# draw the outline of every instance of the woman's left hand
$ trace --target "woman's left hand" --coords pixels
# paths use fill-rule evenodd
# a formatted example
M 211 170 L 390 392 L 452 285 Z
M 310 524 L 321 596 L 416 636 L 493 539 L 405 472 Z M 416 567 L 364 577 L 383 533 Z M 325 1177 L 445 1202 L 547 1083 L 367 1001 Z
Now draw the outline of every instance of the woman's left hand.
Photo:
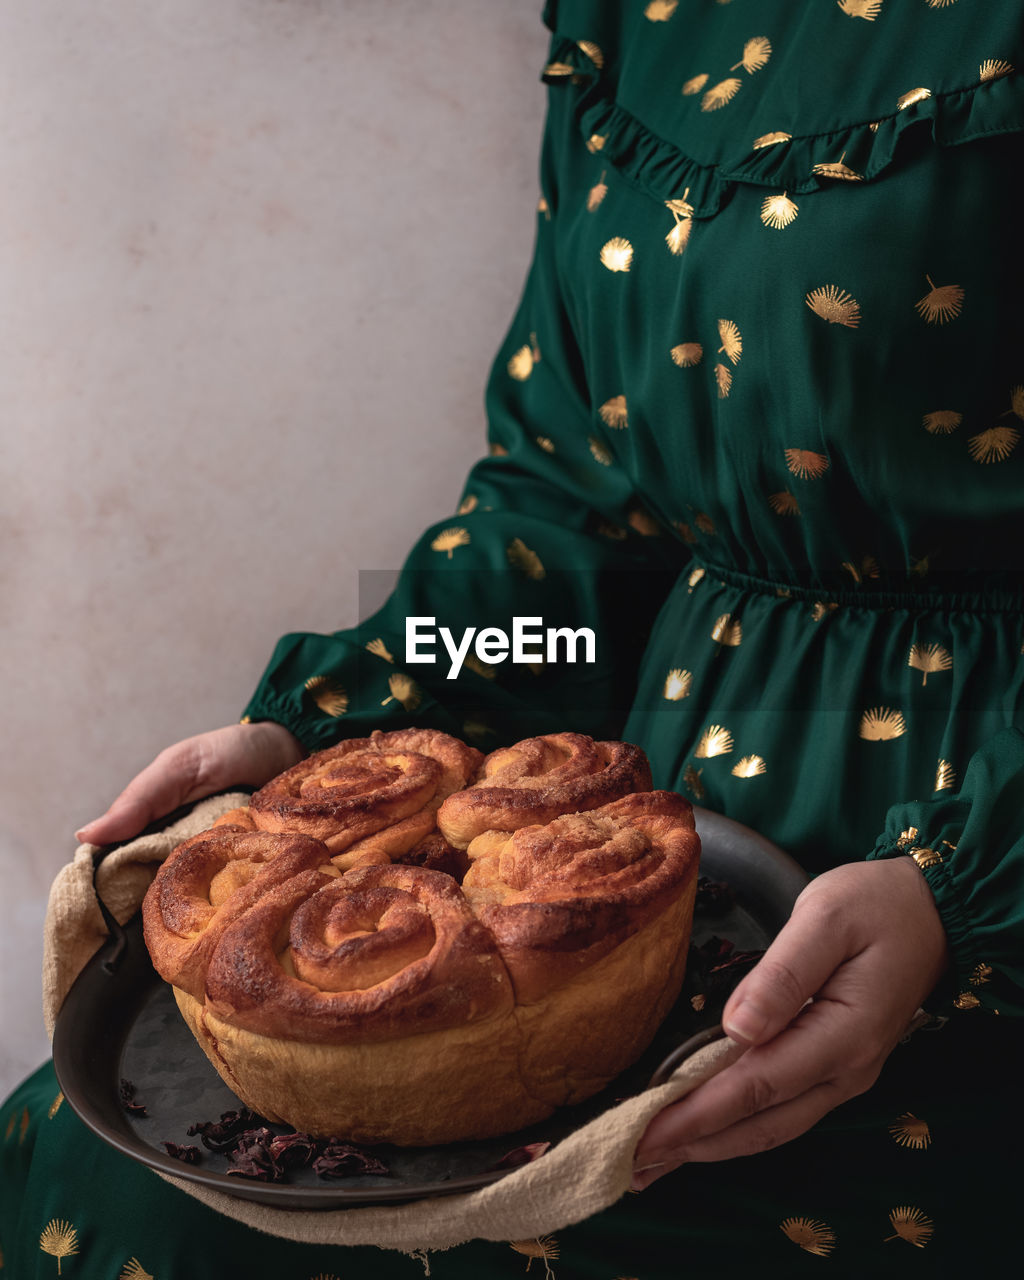
M 884 1062 L 948 964 L 947 939 L 931 893 L 916 864 L 908 856 L 894 859 L 842 865 L 819 876 L 800 894 L 790 919 L 757 965 L 737 987 L 724 1008 L 723 1027 L 731 1039 L 751 1046 L 738 1061 L 656 1116 L 641 1139 L 634 1159 L 634 1189 L 641 1189 L 682 1163 L 716 1161 L 767 1150 L 801 1135 L 831 1109 L 872 1086 Z

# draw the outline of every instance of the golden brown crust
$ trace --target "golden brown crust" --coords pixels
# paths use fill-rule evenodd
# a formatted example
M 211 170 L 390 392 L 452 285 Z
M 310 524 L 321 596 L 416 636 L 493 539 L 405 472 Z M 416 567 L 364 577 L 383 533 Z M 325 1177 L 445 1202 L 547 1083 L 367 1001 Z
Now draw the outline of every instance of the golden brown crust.
M 156 970 L 166 981 L 202 999 L 208 962 L 227 927 L 259 901 L 268 890 L 307 871 L 320 883 L 336 876 L 327 847 L 309 836 L 248 832 L 236 826 L 228 825 L 205 831 L 184 842 L 162 863 L 143 902 L 144 937 Z M 312 870 L 326 866 L 326 872 Z
M 207 973 L 207 1006 L 220 1018 L 264 1036 L 319 1043 L 386 1040 L 465 1024 L 512 1005 L 511 986 L 491 935 L 475 917 L 454 879 L 416 866 L 363 867 L 322 886 L 310 874 L 273 887 L 225 932 Z
M 665 913 L 696 879 L 700 850 L 689 803 L 673 792 L 656 791 L 628 796 L 593 811 L 563 816 L 544 826 L 526 827 L 496 845 L 482 845 L 482 856 L 473 857 L 477 846 L 469 848 L 472 864 L 463 882 L 463 891 L 474 910 L 493 935 L 509 971 L 519 1004 L 530 1004 L 589 967 Z
M 353 739 L 312 755 L 270 781 L 250 799 L 250 813 L 258 829 L 270 831 L 300 831 L 322 840 L 338 858 L 343 868 L 389 861 L 392 853 L 402 854 L 435 828 L 437 809 L 446 797 L 467 783 L 484 759 L 478 750 L 438 731 L 410 729 L 385 733 L 377 730 L 369 738 Z M 369 840 L 367 848 L 356 847 Z
M 513 831 L 528 825 L 549 822 L 564 814 L 594 809 L 631 793 L 649 791 L 652 785 L 649 764 L 641 748 L 621 742 L 599 742 L 580 734 L 566 732 L 532 738 L 488 754 L 473 785 L 448 797 L 438 813 L 438 827 L 453 846 L 464 850 L 475 837 L 490 829 Z

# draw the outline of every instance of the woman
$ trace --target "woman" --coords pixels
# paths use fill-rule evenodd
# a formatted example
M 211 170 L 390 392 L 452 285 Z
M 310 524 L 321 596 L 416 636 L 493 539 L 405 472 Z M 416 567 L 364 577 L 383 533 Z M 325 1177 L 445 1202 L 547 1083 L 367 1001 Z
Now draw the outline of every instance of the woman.
M 784 931 L 726 1006 L 725 1029 L 752 1048 L 736 1064 L 653 1122 L 637 1153 L 637 1196 L 559 1236 L 557 1274 L 570 1277 L 764 1271 L 952 1275 L 1009 1247 L 1012 1188 L 990 1168 L 998 1139 L 1019 1134 L 1010 1092 L 1019 1071 L 1024 895 L 1024 475 L 1020 248 L 1012 188 L 1023 121 L 1021 7 L 849 0 L 826 4 L 656 0 L 644 4 L 561 0 L 545 10 L 553 35 L 535 263 L 487 392 L 492 455 L 472 469 L 459 510 L 423 535 L 387 605 L 358 628 L 331 636 L 286 635 L 239 724 L 165 751 L 80 838 L 100 843 L 124 838 L 177 804 L 235 783 L 259 784 L 308 752 L 377 727 L 427 724 L 488 746 L 564 727 L 642 744 L 657 782 L 765 832 L 816 874 Z M 2 1247 L 20 1230 L 27 1269 L 47 1215 L 89 1223 L 92 1267 L 113 1238 L 109 1215 L 92 1202 L 83 1171 L 124 1180 L 126 1209 L 151 1236 L 153 1274 L 202 1274 L 201 1261 L 155 1232 L 172 1195 L 59 1116 L 64 1162 L 42 1120 L 28 1129 L 29 1181 L 16 1227 L 2 1217 Z M 467 669 L 449 682 L 446 664 L 406 670 L 405 619 L 430 616 L 454 633 L 526 616 L 596 633 L 595 663 Z M 417 1263 L 365 1251 L 318 1251 L 249 1237 L 174 1193 L 174 1208 L 268 1275 L 364 1266 L 411 1276 Z M 525 1260 L 506 1246 L 476 1242 L 432 1260 L 432 1275 L 521 1275 Z M 3 1113 L 35 1112 L 55 1087 L 44 1069 Z M 940 1029 L 899 1043 L 922 1001 Z

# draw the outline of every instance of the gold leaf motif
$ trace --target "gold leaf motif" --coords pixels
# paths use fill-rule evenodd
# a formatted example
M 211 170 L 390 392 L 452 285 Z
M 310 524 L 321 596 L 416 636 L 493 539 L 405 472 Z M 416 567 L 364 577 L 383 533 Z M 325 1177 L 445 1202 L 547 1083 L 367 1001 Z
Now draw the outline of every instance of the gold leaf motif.
M 674 668 L 669 671 L 663 686 L 663 696 L 666 700 L 678 701 L 688 696 L 691 690 L 692 682 L 692 672 L 679 668 Z
M 662 527 L 654 517 L 644 507 L 638 506 L 631 509 L 628 514 L 627 519 L 629 526 L 644 537 L 659 537 L 662 532 Z
M 625 395 L 620 394 L 611 398 L 602 404 L 599 409 L 599 416 L 608 427 L 615 429 L 623 429 L 628 427 L 628 409 Z
M 761 220 L 767 227 L 775 229 L 782 229 L 790 225 L 798 215 L 798 205 L 784 193 L 767 197 L 762 204 L 760 215 Z
M 240 718 L 239 723 L 242 724 L 248 724 L 252 723 L 251 717 L 249 715 L 245 715 Z
M 900 1238 L 918 1247 L 924 1247 L 933 1233 L 934 1226 L 930 1218 L 919 1208 L 907 1206 L 894 1209 L 888 1216 L 896 1234 L 885 1238 L 889 1240 Z
M 692 230 L 692 220 L 688 218 L 679 218 L 672 229 L 665 237 L 668 246 L 672 254 L 678 256 L 685 250 Z
M 496 731 L 479 718 L 469 718 L 463 724 L 463 732 L 466 737 L 478 741 L 487 737 L 495 735 Z
M 731 733 L 721 725 L 711 725 L 705 729 L 700 738 L 695 754 L 696 758 L 711 758 L 721 755 L 731 753 L 733 749 L 733 741 Z
M 629 272 L 633 258 L 633 248 L 629 241 L 621 237 L 613 237 L 602 246 L 600 253 L 600 262 L 611 272 Z
M 673 361 L 678 367 L 685 368 L 693 367 L 700 363 L 703 355 L 703 348 L 700 343 L 692 342 L 679 344 L 671 349 L 670 354 Z
M 741 778 L 749 778 L 766 773 L 766 763 L 762 757 L 756 754 L 743 756 L 731 770 L 732 775 Z
M 469 533 L 464 527 L 452 527 L 444 530 L 433 539 L 430 545 L 433 550 L 447 553 L 447 558 L 452 559 L 454 550 L 462 546 L 468 545 L 471 541 Z
M 871 741 L 883 741 L 892 740 L 905 734 L 906 726 L 903 715 L 896 709 L 879 707 L 865 711 L 860 719 L 859 736 L 863 739 Z
M 917 841 L 919 834 L 918 828 L 912 826 L 902 831 L 896 842 L 898 848 L 905 850 Z
M 917 847 L 909 850 L 909 855 L 922 870 L 926 869 L 932 866 L 941 864 L 943 860 L 940 854 L 933 849 L 926 847 Z
M 795 496 L 787 490 L 785 490 L 768 496 L 768 503 L 775 514 L 789 516 L 797 516 L 801 514 L 798 502 Z
M 935 8 L 944 8 L 956 3 L 956 0 L 924 0 L 928 7 Z
M 57 1274 L 61 1275 L 61 1260 L 78 1253 L 77 1231 L 70 1223 L 54 1218 L 47 1224 L 40 1236 L 40 1249 L 57 1259 Z
M 936 411 L 925 415 L 922 420 L 925 429 L 932 434 L 950 434 L 962 423 L 962 414 L 951 410 L 945 411 Z
M 725 613 L 717 618 L 711 633 L 711 638 L 717 643 L 724 646 L 737 647 L 742 643 L 742 628 L 739 620 L 733 619 L 731 614 Z
M 325 714 L 333 718 L 341 717 L 347 711 L 349 700 L 346 690 L 339 684 L 324 675 L 316 675 L 307 679 L 304 686 L 311 695 L 315 704 Z
M 64 1095 L 62 1091 L 59 1091 L 51 1103 L 47 1113 L 49 1119 L 53 1119 L 59 1110 L 64 1100 Z
M 524 381 L 528 379 L 533 371 L 535 360 L 533 350 L 529 344 L 525 344 L 518 349 L 509 360 L 507 364 L 507 371 L 512 378 L 518 381 Z
M 699 567 L 692 570 L 688 577 L 688 594 L 692 592 L 696 585 L 705 577 L 706 571 L 703 567 Z
M 812 174 L 818 176 L 840 181 L 862 181 L 864 176 L 844 164 L 845 152 L 843 152 L 838 162 L 831 162 L 819 163 L 812 166 Z
M 606 136 L 594 133 L 588 138 L 586 144 L 587 149 L 593 154 L 599 152 L 604 148 L 606 141 Z
M 461 502 L 457 510 L 458 515 L 468 514 L 474 510 L 478 504 L 478 500 L 477 495 L 469 494 Z
M 877 578 L 881 575 L 877 562 L 874 557 L 869 555 L 863 557 L 859 568 L 853 563 L 849 561 L 842 562 L 842 568 L 851 574 L 855 583 L 860 584 L 864 578 Z
M 542 70 L 541 77 L 542 81 L 549 84 L 556 84 L 563 83 L 575 74 L 575 68 L 570 64 L 558 61 L 554 61 L 547 64 Z
M 154 1280 L 154 1277 L 144 1269 L 137 1259 L 133 1256 L 125 1265 L 119 1277 L 119 1280 Z
M 823 1222 L 803 1217 L 786 1218 L 779 1226 L 789 1240 L 811 1254 L 819 1256 L 827 1256 L 834 1247 L 836 1238 L 834 1232 Z
M 498 442 L 492 442 L 489 446 L 489 455 L 495 457 L 501 457 L 508 456 L 508 448 Z
M 753 151 L 759 150 L 791 140 L 793 136 L 789 133 L 784 131 L 773 131 L 760 136 L 753 141 L 752 146 Z
M 929 324 L 942 324 L 960 315 L 965 291 L 958 285 L 935 287 L 930 276 L 926 275 L 926 279 L 931 288 L 929 293 L 919 300 L 915 305 L 916 310 Z
M 1013 73 L 1014 69 L 1013 65 L 1002 59 L 988 59 L 979 65 L 979 77 L 982 82 L 998 79 Z
M 673 521 L 673 525 L 682 540 L 688 545 L 693 545 L 697 540 L 696 534 L 692 528 L 688 523 L 681 521 Z M 1021 651 L 1024 652 L 1024 646 Z
M 702 770 L 695 770 L 692 765 L 688 765 L 684 770 L 682 778 L 684 785 L 698 801 L 705 798 L 706 791 L 701 780 L 701 776 Z
M 646 18 L 653 22 L 659 22 L 668 21 L 674 13 L 678 4 L 678 0 L 650 0 L 644 11 Z
M 611 466 L 614 460 L 612 453 L 601 441 L 594 437 L 588 437 L 588 444 L 591 453 L 594 458 L 600 465 L 607 466 Z
M 955 1008 L 960 1011 L 971 1011 L 975 1010 L 981 1006 L 981 1001 L 977 996 L 970 992 L 962 992 L 954 999 L 953 1003 Z
M 766 37 L 756 37 L 745 41 L 741 60 L 729 70 L 735 70 L 741 67 L 751 75 L 766 65 L 770 58 L 772 51 L 771 41 Z
M 716 531 L 715 525 L 711 517 L 706 512 L 698 512 L 693 520 L 698 530 L 707 535 L 714 535 Z
M 992 966 L 986 963 L 978 963 L 971 971 L 969 978 L 970 983 L 975 986 L 984 984 L 990 981 L 994 971 Z
M 413 711 L 419 706 L 422 700 L 422 692 L 410 676 L 397 672 L 389 677 L 388 684 L 390 692 L 388 697 L 381 701 L 381 706 L 386 705 L 396 699 L 406 711 Z
M 728 397 L 731 388 L 733 377 L 731 371 L 723 364 L 720 363 L 715 365 L 714 373 L 719 399 L 723 399 Z
M 849 16 L 862 18 L 868 21 L 875 21 L 882 6 L 883 0 L 837 0 L 839 8 Z
M 933 791 L 937 791 L 954 788 L 956 784 L 956 771 L 949 760 L 941 759 L 937 763 Z
M 532 1240 L 512 1241 L 508 1242 L 511 1248 L 529 1259 L 526 1270 L 528 1271 L 534 1259 L 540 1259 L 544 1262 L 546 1280 L 553 1280 L 554 1273 L 549 1264 L 551 1260 L 557 1260 L 559 1253 L 559 1249 L 556 1238 L 552 1235 L 546 1235 Z
M 740 361 L 742 353 L 742 339 L 739 329 L 733 321 L 720 319 L 717 322 L 718 331 L 722 344 L 718 351 L 725 354 L 734 366 Z
M 829 469 L 829 459 L 824 455 L 810 450 L 794 449 L 786 449 L 785 454 L 788 470 L 800 479 L 819 478 Z
M 24 1143 L 30 1124 L 30 1115 L 27 1107 L 25 1107 L 22 1112 L 19 1125 L 19 1146 Z
M 926 685 L 929 674 L 949 670 L 953 664 L 952 656 L 947 649 L 937 643 L 925 644 L 916 644 L 911 647 L 908 659 L 908 666 L 923 673 L 922 686 Z
M 900 96 L 897 100 L 897 110 L 903 110 L 916 103 L 927 99 L 932 96 L 931 89 L 920 87 L 909 91 Z
M 595 42 L 588 40 L 580 40 L 576 42 L 579 49 L 586 55 L 598 70 L 602 69 L 604 65 L 604 57 L 601 49 Z
M 828 614 L 837 610 L 839 605 L 835 602 L 816 602 L 812 608 L 811 615 L 813 622 L 821 622 Z
M 899 1145 L 916 1149 L 925 1149 L 930 1145 L 931 1141 L 930 1129 L 927 1123 L 911 1113 L 907 1112 L 899 1116 L 894 1122 L 889 1125 L 889 1132 Z
M 542 193 L 538 199 L 537 208 L 537 212 L 544 214 L 546 220 L 550 220 L 550 208 L 547 199 Z
M 691 96 L 700 92 L 706 84 L 709 78 L 708 73 L 701 73 L 687 80 L 682 87 L 682 95 Z
M 1011 413 L 1024 421 L 1024 386 L 1017 386 L 1011 389 L 1011 409 L 1006 412 Z
M 372 654 L 385 660 L 390 663 L 394 664 L 394 656 L 388 649 L 382 638 L 375 638 L 365 645 L 366 650 Z
M 497 668 L 493 665 L 487 663 L 482 660 L 474 653 L 469 653 L 464 660 L 464 665 L 485 679 L 494 680 L 497 675 Z
M 528 547 L 518 536 L 510 542 L 506 549 L 506 555 L 510 564 L 521 571 L 529 578 L 536 581 L 544 580 L 546 572 L 538 554 Z
M 849 293 L 834 284 L 820 287 L 808 293 L 805 298 L 806 304 L 821 318 L 830 323 L 852 328 L 859 326 L 861 316 L 859 304 Z
M 537 445 L 545 452 L 552 455 L 556 450 L 553 442 L 549 437 L 541 436 L 537 436 L 536 441 Z
M 1005 460 L 1012 452 L 1020 440 L 1020 433 L 1015 427 L 999 426 L 990 428 L 968 439 L 968 448 L 971 458 L 976 462 L 987 464 Z
M 742 86 L 742 80 L 735 78 L 729 78 L 720 82 L 704 93 L 701 100 L 701 111 L 708 112 L 718 110 L 734 98 Z
M 600 180 L 589 191 L 586 206 L 588 211 L 593 212 L 599 207 L 607 194 L 608 187 L 604 180 L 606 171 L 603 171 Z
M 9 1117 L 5 1130 L 4 1141 L 8 1141 L 13 1133 L 17 1119 L 16 1113 L 12 1112 Z
M 692 996 L 690 999 L 691 1006 L 695 1012 L 702 1012 L 706 1003 L 706 997 L 703 993 L 699 993 Z

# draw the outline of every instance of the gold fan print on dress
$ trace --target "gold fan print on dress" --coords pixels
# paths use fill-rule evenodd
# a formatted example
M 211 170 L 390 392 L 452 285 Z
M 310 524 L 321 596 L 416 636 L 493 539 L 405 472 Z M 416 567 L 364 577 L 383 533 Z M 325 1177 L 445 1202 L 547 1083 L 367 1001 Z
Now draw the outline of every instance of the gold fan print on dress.
M 964 294 L 963 288 L 958 285 L 935 286 L 930 276 L 925 276 L 931 291 L 915 304 L 915 308 L 928 324 L 943 324 L 959 316 L 962 309 Z
M 709 78 L 708 73 L 701 73 L 687 80 L 682 87 L 682 91 L 683 95 L 690 96 L 697 94 L 703 89 Z
M 849 293 L 832 284 L 817 288 L 806 295 L 805 302 L 819 317 L 830 323 L 852 328 L 859 327 L 861 316 L 859 303 Z
M 786 1218 L 779 1226 L 789 1240 L 807 1252 L 820 1256 L 827 1256 L 834 1247 L 836 1238 L 834 1232 L 823 1222 L 803 1217 Z
M 421 704 L 423 694 L 410 676 L 397 672 L 388 679 L 389 696 L 381 701 L 381 705 L 387 705 L 393 700 L 400 702 L 404 709 L 408 711 L 414 710 Z
M 799 206 L 789 198 L 787 193 L 783 193 L 768 197 L 762 202 L 760 217 L 765 226 L 775 229 L 783 229 L 791 224 L 797 216 Z
M 830 162 L 818 163 L 812 166 L 812 174 L 840 181 L 863 181 L 863 175 L 844 164 L 845 152 L 843 152 L 838 162 Z
M 703 346 L 699 343 L 691 342 L 679 344 L 671 349 L 670 354 L 674 363 L 681 368 L 688 368 L 693 367 L 700 363 L 703 355 Z
M 968 439 L 968 448 L 971 458 L 977 463 L 993 463 L 1003 461 L 1012 453 L 1020 439 L 1020 432 L 1015 428 L 1008 426 L 996 426 L 988 429 Z
M 729 70 L 736 70 L 741 67 L 746 71 L 751 74 L 765 66 L 771 57 L 772 49 L 770 40 L 766 37 L 755 37 L 746 41 L 740 61 Z
M 952 668 L 953 662 L 952 656 L 946 648 L 936 642 L 927 644 L 914 644 L 909 651 L 908 666 L 923 673 L 922 686 L 926 685 L 929 674 L 946 671 Z
M 546 571 L 538 554 L 526 545 L 521 538 L 516 537 L 508 545 L 506 549 L 506 556 L 511 566 L 518 569 L 531 579 L 537 581 L 544 579 L 546 575 Z
M 950 410 L 941 410 L 924 415 L 922 422 L 927 432 L 933 434 L 950 434 L 962 423 L 962 413 Z
M 715 85 L 704 93 L 701 100 L 701 111 L 708 112 L 718 110 L 731 101 L 739 91 L 742 86 L 742 81 L 737 78 L 728 78 Z
M 690 188 L 686 187 L 682 197 L 665 201 L 666 206 L 673 215 L 675 222 L 673 228 L 665 237 L 670 251 L 677 256 L 683 252 L 688 243 L 692 228 L 693 207 L 687 200 Z
M 325 714 L 333 718 L 341 717 L 347 710 L 349 702 L 347 692 L 342 686 L 325 675 L 316 675 L 307 679 L 304 686 L 318 708 Z
M 802 479 L 817 478 L 823 475 L 829 468 L 830 463 L 827 456 L 813 451 L 793 448 L 784 450 L 788 470 L 794 475 Z
M 882 7 L 883 0 L 837 0 L 838 6 L 843 12 L 852 17 L 862 18 L 868 21 L 875 21 Z
M 859 737 L 869 741 L 886 741 L 898 738 L 906 732 L 906 725 L 903 715 L 896 709 L 879 707 L 867 710 L 862 715 L 859 727 Z
M 628 272 L 631 268 L 633 257 L 633 247 L 629 241 L 622 237 L 613 237 L 604 244 L 600 251 L 600 261 L 610 272 Z
M 685 669 L 679 668 L 673 668 L 669 672 L 665 680 L 663 688 L 663 698 L 670 701 L 678 701 L 688 696 L 691 690 L 692 682 L 692 673 Z
M 464 527 L 452 527 L 444 530 L 432 540 L 430 546 L 435 551 L 447 553 L 447 558 L 452 560 L 454 550 L 462 546 L 468 545 L 471 541 L 469 533 Z
M 625 395 L 621 394 L 608 399 L 601 405 L 598 412 L 601 419 L 608 427 L 615 429 L 624 429 L 628 427 L 628 409 Z

